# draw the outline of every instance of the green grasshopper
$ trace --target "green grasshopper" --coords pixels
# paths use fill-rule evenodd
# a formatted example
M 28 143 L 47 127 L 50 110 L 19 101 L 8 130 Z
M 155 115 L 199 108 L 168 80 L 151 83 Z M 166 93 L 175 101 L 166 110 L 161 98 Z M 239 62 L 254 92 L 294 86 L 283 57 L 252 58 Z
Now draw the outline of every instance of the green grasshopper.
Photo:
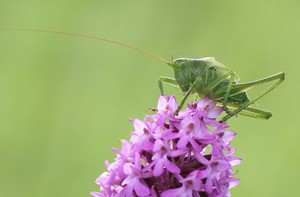
M 277 87 L 277 86 L 284 81 L 285 73 L 281 72 L 262 79 L 257 80 L 245 83 L 239 83 L 237 75 L 231 70 L 215 60 L 213 57 L 208 57 L 197 59 L 185 58 L 180 58 L 175 60 L 171 63 L 168 63 L 174 70 L 175 79 L 166 77 L 160 77 L 158 84 L 162 95 L 163 93 L 163 87 L 162 83 L 165 83 L 178 86 L 185 94 L 178 107 L 175 113 L 176 115 L 183 106 L 187 98 L 192 94 L 197 94 L 201 98 L 208 95 L 212 100 L 217 100 L 222 105 L 223 109 L 227 114 L 221 121 L 225 121 L 235 115 L 240 114 L 254 118 L 267 119 L 273 115 L 269 112 L 251 107 L 249 106 Z M 255 86 L 274 81 L 276 82 L 267 88 L 250 101 L 246 91 Z
M 161 95 L 164 95 L 163 83 L 179 87 L 184 94 L 184 96 L 174 114 L 174 115 L 178 115 L 179 111 L 183 108 L 184 104 L 189 96 L 193 94 L 197 94 L 201 98 L 209 96 L 211 100 L 216 100 L 227 114 L 227 115 L 223 117 L 221 121 L 226 121 L 233 116 L 239 114 L 260 119 L 269 119 L 272 115 L 271 113 L 263 110 L 250 107 L 251 103 L 252 104 L 274 89 L 284 81 L 285 73 L 281 72 L 261 79 L 245 83 L 240 83 L 236 73 L 211 57 L 195 59 L 189 58 L 180 58 L 173 61 L 169 62 L 145 50 L 138 48 L 119 42 L 102 38 L 92 36 L 55 31 L 30 29 L 12 28 L 4 30 L 21 31 L 28 31 L 52 33 L 59 34 L 63 34 L 82 37 L 99 40 L 119 45 L 139 51 L 151 56 L 165 63 L 174 69 L 175 78 L 163 77 L 159 78 L 158 82 Z M 269 86 L 251 100 L 247 94 L 247 90 L 268 82 L 275 82 L 270 86 Z

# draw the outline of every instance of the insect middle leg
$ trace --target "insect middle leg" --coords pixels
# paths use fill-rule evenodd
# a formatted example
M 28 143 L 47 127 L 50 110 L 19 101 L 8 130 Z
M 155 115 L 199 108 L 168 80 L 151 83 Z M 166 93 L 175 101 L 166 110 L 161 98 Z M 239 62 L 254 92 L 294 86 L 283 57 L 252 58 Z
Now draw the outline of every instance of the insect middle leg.
M 234 79 L 234 75 L 233 71 L 229 71 L 230 77 L 230 78 L 227 91 L 226 92 L 223 102 L 223 108 L 226 113 L 230 115 L 231 114 L 233 113 L 231 112 L 230 112 L 227 106 L 227 104 L 228 98 L 230 94 L 230 90 L 231 90 Z
M 235 75 L 233 71 L 231 70 L 230 70 L 216 79 L 212 82 L 211 83 L 207 88 L 208 90 L 212 90 L 214 88 L 222 82 L 229 77 L 230 77 L 228 86 L 226 88 L 224 91 L 226 91 L 223 100 L 223 106 L 222 106 L 224 111 L 228 114 L 232 114 L 232 112 L 228 109 L 227 104 L 228 98 L 230 95 L 230 94 L 232 87 Z

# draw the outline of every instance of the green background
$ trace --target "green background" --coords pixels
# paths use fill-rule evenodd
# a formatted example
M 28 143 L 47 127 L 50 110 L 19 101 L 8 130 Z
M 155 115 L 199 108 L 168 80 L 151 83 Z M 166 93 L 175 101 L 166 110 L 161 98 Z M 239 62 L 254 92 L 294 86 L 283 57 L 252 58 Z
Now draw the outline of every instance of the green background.
M 19 27 L 55 30 L 93 35 L 127 43 L 150 51 L 168 60 L 172 57 L 199 57 L 214 56 L 218 60 L 236 71 L 243 82 L 254 80 L 282 71 L 286 72 L 286 80 L 282 85 L 259 101 L 256 107 L 267 109 L 273 112 L 273 117 L 267 121 L 253 119 L 245 117 L 234 118 L 228 122 L 231 129 L 239 132 L 233 144 L 237 149 L 236 155 L 243 158 L 242 165 L 237 167 L 238 172 L 237 177 L 241 179 L 241 184 L 232 190 L 232 195 L 245 197 L 262 196 L 300 196 L 299 124 L 300 40 L 300 1 L 292 0 L 276 0 L 190 1 L 158 0 L 146 1 L 54 0 L 50 1 L 36 0 L 19 1 L 13 0 L 0 0 L 0 28 Z M 158 76 L 173 76 L 172 70 L 163 63 L 135 51 L 111 44 L 76 37 L 30 32 L 0 31 L 0 196 L 11 197 L 23 196 L 28 197 L 42 196 L 47 197 L 88 196 L 90 191 L 99 190 L 94 182 L 98 175 L 104 171 L 104 161 L 113 159 L 115 155 L 110 149 L 111 146 L 120 147 L 118 139 L 129 139 L 129 133 L 134 129 L 127 118 L 143 118 L 147 107 L 155 107 L 159 93 L 157 82 Z M 180 95 L 179 91 L 169 88 L 167 93 Z

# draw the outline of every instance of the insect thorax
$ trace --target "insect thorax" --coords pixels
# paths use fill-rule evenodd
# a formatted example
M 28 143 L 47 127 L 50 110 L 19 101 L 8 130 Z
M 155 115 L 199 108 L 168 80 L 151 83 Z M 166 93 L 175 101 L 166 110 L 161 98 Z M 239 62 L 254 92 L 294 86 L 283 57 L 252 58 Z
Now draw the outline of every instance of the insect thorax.
M 219 69 L 219 65 L 217 65 L 221 63 L 215 61 L 215 58 L 211 57 L 204 58 L 195 59 L 189 58 L 180 58 L 175 60 L 172 64 L 174 71 L 175 78 L 180 88 L 183 92 L 187 92 L 195 82 L 195 91 L 192 93 L 197 93 L 201 97 L 206 95 L 211 96 L 211 90 L 208 90 L 207 87 L 210 83 L 224 73 L 224 70 Z

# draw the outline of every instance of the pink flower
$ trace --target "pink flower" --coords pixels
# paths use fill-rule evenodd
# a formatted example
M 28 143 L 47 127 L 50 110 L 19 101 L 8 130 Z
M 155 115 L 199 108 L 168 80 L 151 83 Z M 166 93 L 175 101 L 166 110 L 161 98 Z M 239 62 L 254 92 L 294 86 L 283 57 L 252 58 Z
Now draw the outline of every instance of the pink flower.
M 125 187 L 124 188 L 124 195 L 122 195 L 126 197 L 130 197 L 134 196 L 133 193 L 134 192 L 139 196 L 147 196 L 150 194 L 150 190 L 149 188 L 144 181 L 142 175 L 140 160 L 140 157 L 138 153 L 136 153 L 136 156 L 134 164 L 130 163 L 126 163 L 124 166 L 124 171 L 127 176 L 122 182 L 122 186 L 127 186 Z
M 223 197 L 230 196 L 229 189 L 239 184 L 239 180 L 233 177 L 232 167 L 240 163 L 240 158 L 233 156 L 235 149 L 231 148 L 230 142 L 235 137 L 236 133 L 228 130 L 228 126 L 226 122 L 219 122 L 217 119 L 222 111 L 222 109 L 216 107 L 216 101 L 210 101 L 208 97 L 196 102 L 188 105 L 187 109 L 179 112 L 179 116 L 173 116 L 178 106 L 174 96 L 165 97 L 160 96 L 158 103 L 156 114 L 146 116 L 144 120 L 133 119 L 134 130 L 131 135 L 130 142 L 122 140 L 122 150 L 113 149 L 117 155 L 114 161 L 110 164 L 106 161 L 107 172 L 102 173 L 96 181 L 100 188 L 100 192 L 90 192 L 93 197 L 127 197 L 138 196 L 153 197 L 160 196 L 165 197 L 169 196 L 180 197 L 198 197 L 202 196 L 217 197 Z

